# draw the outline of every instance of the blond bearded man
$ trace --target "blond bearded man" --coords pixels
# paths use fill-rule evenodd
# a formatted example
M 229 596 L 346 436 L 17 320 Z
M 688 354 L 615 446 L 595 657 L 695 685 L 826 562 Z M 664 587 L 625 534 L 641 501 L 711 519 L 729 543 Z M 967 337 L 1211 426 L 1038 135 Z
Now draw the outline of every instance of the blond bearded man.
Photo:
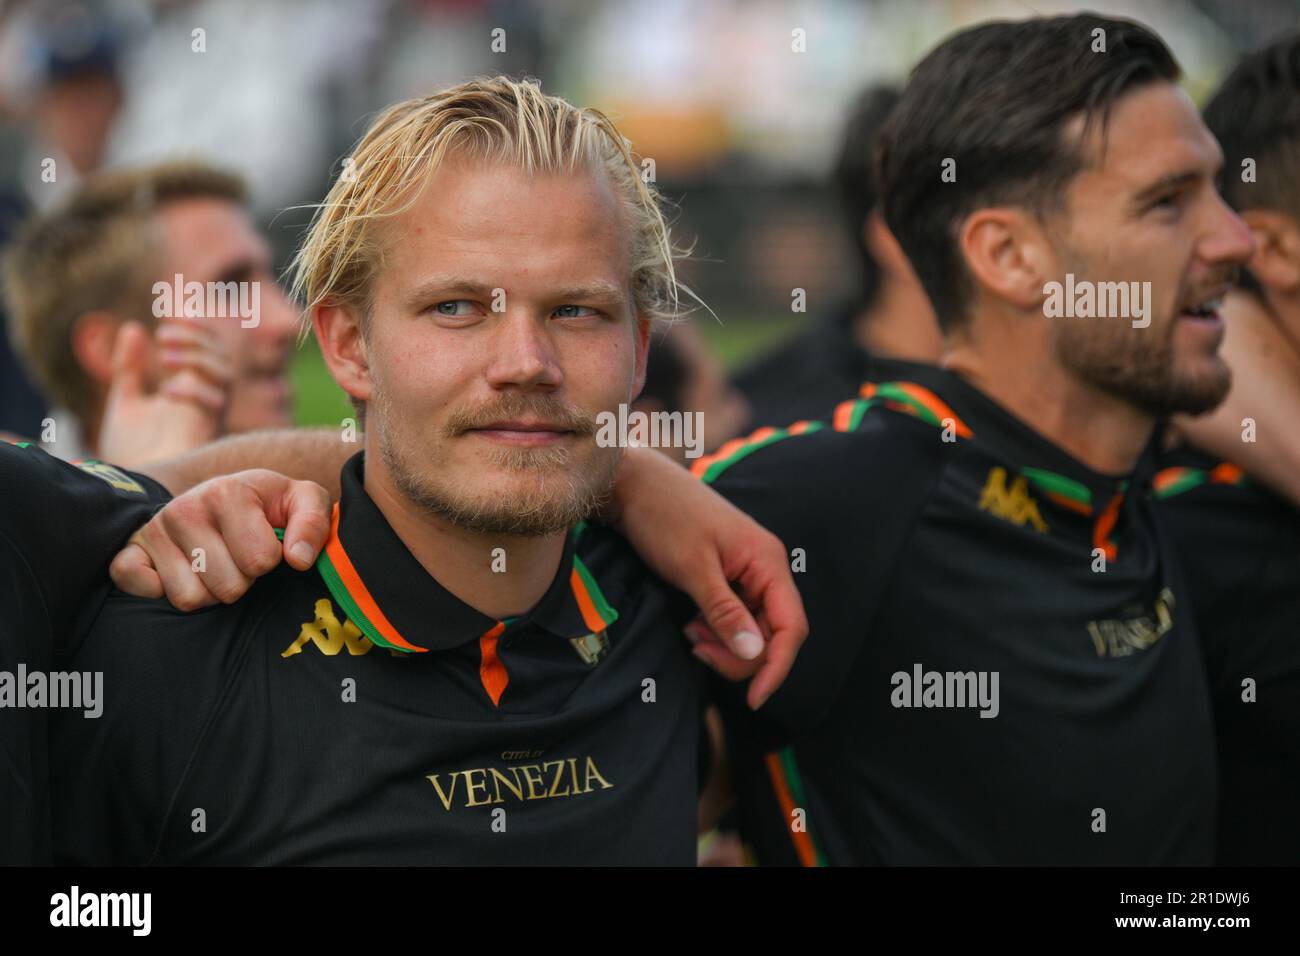
M 582 524 L 613 487 L 621 451 L 595 442 L 595 416 L 632 400 L 641 386 L 650 324 L 675 313 L 678 296 L 667 229 L 622 139 L 604 117 L 543 95 L 533 86 L 496 78 L 398 105 L 379 117 L 353 154 L 358 176 L 340 181 L 327 199 L 300 256 L 297 278 L 335 380 L 365 409 L 364 450 L 345 465 L 329 538 L 315 572 L 278 568 L 230 605 L 186 618 L 149 602 L 117 596 L 105 604 L 72 659 L 131 689 L 96 722 L 54 722 L 55 858 L 70 862 L 693 862 L 699 696 L 678 602 L 607 529 Z M 771 575 L 747 557 L 724 569 L 750 601 L 765 602 L 759 621 L 729 645 L 750 659 L 763 649 L 759 629 L 773 632 L 768 664 L 779 677 L 798 641 Z M 123 740 L 149 741 L 148 756 L 117 750 Z M 724 645 L 700 654 L 727 669 Z M 192 827 L 191 807 L 203 807 L 206 828 Z

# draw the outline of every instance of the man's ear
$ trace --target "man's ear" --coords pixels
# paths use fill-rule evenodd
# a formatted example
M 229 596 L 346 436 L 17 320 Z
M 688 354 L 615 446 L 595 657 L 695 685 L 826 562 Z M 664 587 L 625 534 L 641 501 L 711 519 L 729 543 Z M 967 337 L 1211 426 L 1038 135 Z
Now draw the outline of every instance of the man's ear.
M 355 399 L 367 401 L 372 397 L 372 383 L 367 346 L 358 313 L 352 307 L 336 304 L 320 304 L 313 308 L 311 318 L 323 358 L 335 380 L 348 395 Z
M 114 314 L 104 311 L 91 311 L 83 314 L 74 322 L 70 337 L 71 350 L 78 364 L 94 382 L 106 386 L 112 379 L 112 357 L 121 320 Z
M 638 316 L 635 320 L 635 358 L 634 381 L 630 399 L 636 399 L 644 388 L 650 342 L 651 323 L 649 319 Z
M 1295 293 L 1300 287 L 1300 224 L 1291 216 L 1271 210 L 1249 210 L 1240 214 L 1251 230 L 1256 246 L 1255 252 L 1248 265 L 1250 272 L 1268 289 L 1284 293 Z
M 976 283 L 990 294 L 1023 310 L 1037 309 L 1043 300 L 1043 287 L 1053 270 L 1055 258 L 1043 227 L 1027 213 L 1015 208 L 993 207 L 978 210 L 967 217 L 959 232 L 959 244 L 966 264 Z

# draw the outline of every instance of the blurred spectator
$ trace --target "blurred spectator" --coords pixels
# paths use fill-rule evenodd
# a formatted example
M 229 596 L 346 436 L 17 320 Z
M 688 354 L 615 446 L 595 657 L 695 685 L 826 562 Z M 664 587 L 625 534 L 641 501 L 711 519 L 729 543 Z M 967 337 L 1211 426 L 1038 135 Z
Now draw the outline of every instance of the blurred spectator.
M 107 151 L 110 133 L 124 103 L 119 71 L 125 37 L 108 4 L 86 0 L 55 0 L 51 3 L 33 5 L 23 26 L 18 29 L 19 40 L 25 40 L 28 89 L 24 109 L 28 138 L 19 155 L 20 168 L 5 170 L 15 181 L 29 207 L 48 208 L 74 192 L 81 179 L 101 166 Z
M 10 35 L 10 53 L 18 43 L 25 45 L 29 99 L 26 117 L 29 127 L 26 143 L 15 143 L 0 173 L 0 247 L 6 244 L 17 225 L 31 208 L 46 208 L 74 190 L 79 180 L 101 164 L 111 127 L 123 101 L 118 75 L 120 39 L 117 27 L 101 3 L 52 2 L 24 10 L 28 15 Z M 21 434 L 36 434 L 47 407 L 10 345 L 4 313 L 0 312 L 0 430 Z
M 68 459 L 90 453 L 125 465 L 177 453 L 224 432 L 290 425 L 287 363 L 297 324 L 297 312 L 275 282 L 269 249 L 244 208 L 246 186 L 237 176 L 197 162 L 179 162 L 132 170 L 120 170 L 92 176 L 69 202 L 37 218 L 20 232 L 6 256 L 5 281 L 17 345 L 52 399 L 64 407 L 54 416 L 58 442 L 50 451 Z M 117 408 L 120 420 L 107 413 L 116 375 L 129 372 L 117 354 L 124 323 L 152 329 L 164 315 L 177 319 L 156 332 L 158 348 L 141 359 L 149 364 L 145 383 L 154 389 L 186 367 L 206 383 L 187 378 L 191 403 L 211 407 L 228 377 L 231 389 L 225 418 L 206 434 L 204 421 L 187 422 L 174 406 L 168 421 L 165 406 Z M 189 298 L 193 289 L 202 290 L 199 300 Z
M 258 221 L 266 221 L 288 206 L 312 200 L 326 184 L 329 163 L 355 138 L 359 118 L 384 102 L 375 98 L 371 73 L 383 53 L 375 47 L 393 0 L 350 0 L 346 3 L 309 0 L 186 0 L 151 6 L 151 18 L 122 73 L 128 101 L 110 143 L 109 164 L 135 166 L 178 155 L 196 155 L 245 176 L 249 189 L 248 203 Z
M 904 254 L 878 213 L 873 164 L 875 135 L 899 98 L 896 89 L 873 86 L 859 97 L 850 115 L 834 174 L 846 223 L 858 254 L 861 290 L 855 302 L 830 315 L 814 318 L 796 335 L 738 374 L 737 384 L 753 408 L 753 425 L 784 425 L 801 419 L 826 417 L 838 402 L 854 396 L 865 377 L 870 355 L 928 362 L 938 360 L 943 342 L 932 309 Z
M 710 454 L 727 441 L 739 435 L 749 417 L 749 408 L 744 398 L 727 377 L 722 365 L 698 329 L 688 321 L 675 322 L 665 333 L 654 333 L 647 363 L 645 387 L 631 408 L 648 413 L 659 412 L 701 413 L 703 429 L 703 454 Z M 664 447 L 659 449 L 681 463 L 689 465 L 683 448 Z

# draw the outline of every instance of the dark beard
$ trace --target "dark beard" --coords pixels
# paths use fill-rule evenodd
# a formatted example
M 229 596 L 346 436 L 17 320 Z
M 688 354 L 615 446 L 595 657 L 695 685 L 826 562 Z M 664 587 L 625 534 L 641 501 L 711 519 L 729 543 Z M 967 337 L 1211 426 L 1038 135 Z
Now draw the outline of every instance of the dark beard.
M 1082 334 L 1060 334 L 1055 339 L 1058 360 L 1082 380 L 1101 391 L 1119 398 L 1157 419 L 1176 414 L 1200 415 L 1217 407 L 1227 396 L 1231 383 L 1231 372 L 1220 359 L 1218 373 L 1196 377 L 1175 375 L 1172 343 L 1167 339 L 1157 344 L 1130 334 L 1098 339 L 1099 326 L 1090 323 L 1074 327 Z M 1139 328 L 1138 333 L 1151 331 Z M 1080 320 L 1060 319 L 1065 322 Z

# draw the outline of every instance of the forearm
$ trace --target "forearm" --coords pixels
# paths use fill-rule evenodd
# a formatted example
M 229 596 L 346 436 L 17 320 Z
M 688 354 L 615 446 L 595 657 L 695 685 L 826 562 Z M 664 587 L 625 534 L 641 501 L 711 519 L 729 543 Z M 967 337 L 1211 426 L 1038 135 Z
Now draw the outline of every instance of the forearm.
M 177 495 L 215 476 L 256 468 L 270 469 L 294 479 L 314 481 L 325 487 L 334 501 L 340 496 L 339 475 L 343 463 L 361 448 L 358 443 L 343 441 L 337 429 L 282 429 L 256 432 L 228 437 L 176 457 L 140 466 L 137 470 L 157 480 Z
M 1300 507 L 1300 433 L 1280 422 L 1272 421 L 1273 416 L 1226 408 L 1210 416 L 1199 418 L 1177 417 L 1174 423 L 1180 437 L 1201 452 L 1232 463 L 1240 467 L 1253 479 L 1270 488 Z M 1241 423 L 1246 417 L 1255 421 L 1256 441 L 1243 441 L 1244 428 Z
M 671 527 L 681 527 L 681 516 L 675 506 L 678 496 L 684 494 L 698 500 L 701 484 L 689 471 L 659 452 L 645 448 L 630 448 L 625 451 L 610 499 L 597 516 L 600 521 L 629 537 L 627 519 L 629 507 L 635 509 L 638 524 L 649 526 L 661 517 Z
M 1233 373 L 1231 390 L 1223 403 L 1208 414 L 1196 417 L 1176 416 L 1173 422 L 1181 438 L 1201 451 L 1240 466 L 1248 475 L 1300 506 L 1300 430 L 1293 426 L 1300 413 L 1300 359 L 1280 331 L 1268 320 L 1246 312 L 1229 317 L 1237 322 L 1225 338 L 1222 353 Z

